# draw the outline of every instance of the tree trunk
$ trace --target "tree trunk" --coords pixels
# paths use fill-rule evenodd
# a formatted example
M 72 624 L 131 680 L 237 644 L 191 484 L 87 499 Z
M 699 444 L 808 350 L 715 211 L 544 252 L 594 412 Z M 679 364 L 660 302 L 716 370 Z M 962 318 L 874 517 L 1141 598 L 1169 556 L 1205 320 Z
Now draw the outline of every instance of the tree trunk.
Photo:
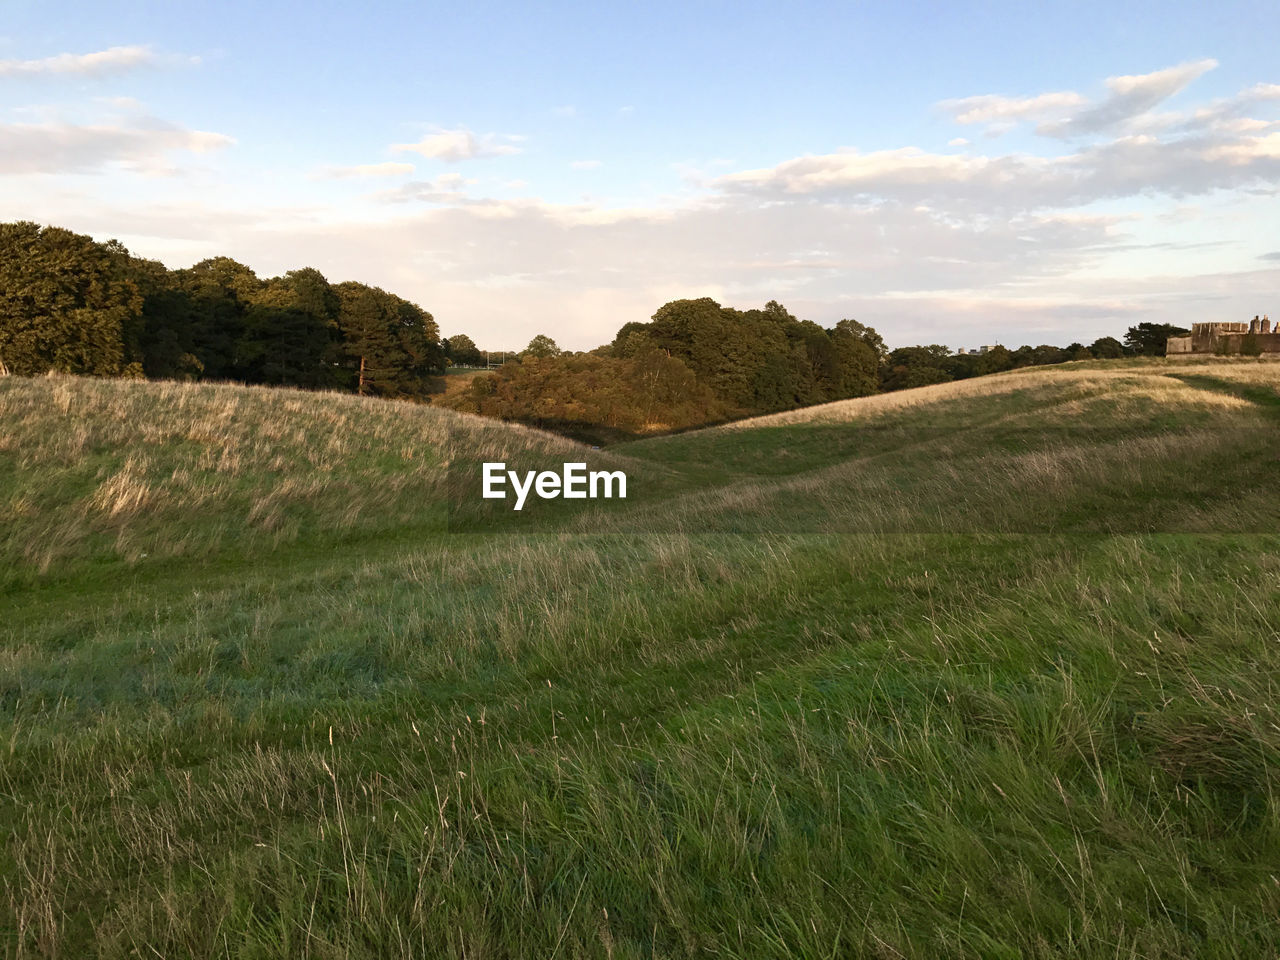
M 364 395 L 365 377 L 365 357 L 362 355 L 360 359 L 360 363 L 358 385 L 358 395 Z

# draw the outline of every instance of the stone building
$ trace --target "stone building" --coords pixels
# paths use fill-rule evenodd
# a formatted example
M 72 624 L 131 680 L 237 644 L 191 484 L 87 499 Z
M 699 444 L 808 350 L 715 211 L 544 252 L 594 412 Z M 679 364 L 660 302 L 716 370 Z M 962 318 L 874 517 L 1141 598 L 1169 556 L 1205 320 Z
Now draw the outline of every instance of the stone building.
M 1194 323 L 1190 335 L 1167 338 L 1166 354 L 1170 356 L 1193 354 L 1243 355 L 1280 354 L 1280 321 L 1273 330 L 1268 316 L 1255 316 L 1251 322 L 1212 322 Z

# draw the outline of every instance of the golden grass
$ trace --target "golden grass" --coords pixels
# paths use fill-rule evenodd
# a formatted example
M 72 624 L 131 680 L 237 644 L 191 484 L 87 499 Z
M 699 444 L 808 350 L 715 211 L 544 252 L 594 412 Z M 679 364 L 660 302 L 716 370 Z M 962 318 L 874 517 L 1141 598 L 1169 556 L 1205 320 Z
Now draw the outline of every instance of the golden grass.
M 1004 395 L 1029 388 L 1064 387 L 1109 394 L 1118 381 L 1139 388 L 1154 398 L 1187 399 L 1186 387 L 1167 375 L 1183 372 L 1253 383 L 1273 383 L 1280 378 L 1280 358 L 1231 360 L 1174 358 L 1149 361 L 1140 365 L 1117 363 L 1114 368 L 1099 367 L 1090 362 L 1025 368 L 995 375 L 834 402 L 741 420 L 708 429 L 737 430 L 766 426 L 849 422 L 887 413 L 959 400 Z M 1196 402 L 1203 405 L 1237 406 L 1248 403 L 1237 398 L 1203 392 Z

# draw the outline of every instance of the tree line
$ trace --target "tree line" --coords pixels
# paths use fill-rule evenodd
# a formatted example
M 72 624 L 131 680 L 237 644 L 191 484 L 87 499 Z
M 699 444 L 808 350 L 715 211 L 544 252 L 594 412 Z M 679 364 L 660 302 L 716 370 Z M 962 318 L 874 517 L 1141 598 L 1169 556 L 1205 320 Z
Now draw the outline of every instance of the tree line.
M 1167 338 L 1187 334 L 1188 330 L 1169 324 L 1144 322 L 1129 328 L 1122 341 L 1110 336 L 1097 339 L 1087 346 L 1078 342 L 1062 347 L 1051 345 L 1024 345 L 1012 350 L 999 344 L 982 353 L 952 353 L 948 347 L 936 344 L 898 348 L 888 353 L 880 370 L 880 390 L 887 391 L 947 382 L 1027 367 L 1093 359 L 1116 359 L 1135 356 L 1164 356 Z
M 529 423 L 594 440 L 672 430 L 888 391 L 1073 360 L 1163 354 L 1166 338 L 1187 332 L 1169 324 L 1140 323 L 1119 340 L 1105 336 L 1088 345 L 995 347 L 983 353 L 956 354 L 938 343 L 889 349 L 875 329 L 849 318 L 827 328 L 796 317 L 775 300 L 747 311 L 725 306 L 710 298 L 673 300 L 659 308 L 649 321 L 625 323 L 611 342 L 585 353 L 565 353 L 550 336 L 540 334 L 522 351 L 483 351 L 464 333 L 443 339 L 430 312 L 385 290 L 354 282 L 331 283 L 314 267 L 264 279 L 233 259 L 217 256 L 180 270 L 131 255 L 123 245 L 29 222 L 0 223 L 0 369 L 31 376 L 53 370 L 86 375 L 217 380 L 330 389 L 425 401 L 440 391 L 446 366 L 480 367 L 499 357 L 510 362 L 436 402 L 461 410 Z
M 249 267 L 227 257 L 209 258 L 186 269 L 170 270 L 159 262 L 135 257 L 117 241 L 100 242 L 61 228 L 20 222 L 0 224 L 0 363 L 15 374 L 35 375 L 50 371 L 103 376 L 231 380 L 248 383 L 349 390 L 367 395 L 427 399 L 447 363 L 435 320 L 423 308 L 379 288 L 353 282 L 331 284 L 316 268 L 302 268 L 263 280 Z
M 883 341 L 873 329 L 848 319 L 829 329 L 796 318 L 774 300 L 761 309 L 737 310 L 705 298 L 673 301 L 661 307 L 648 323 L 626 323 L 611 343 L 586 353 L 563 353 L 547 335 L 539 335 L 516 358 L 491 374 L 474 378 L 468 389 L 445 402 L 456 409 L 539 425 L 586 439 L 605 440 L 631 434 L 666 431 L 878 392 L 878 369 L 886 356 Z
M 502 366 L 471 381 L 468 388 L 442 401 L 454 409 L 535 425 L 596 442 L 651 432 L 663 432 L 860 396 L 963 379 L 1025 367 L 1079 360 L 1163 355 L 1167 338 L 1187 332 L 1170 324 L 1141 323 L 1128 329 L 1123 341 L 1103 336 L 1089 345 L 994 347 L 982 353 L 955 354 L 944 344 L 918 345 L 888 350 L 877 330 L 848 318 L 827 329 L 795 317 L 774 300 L 761 309 L 737 310 L 703 298 L 668 302 L 646 323 L 624 324 L 612 342 L 586 353 L 563 353 L 549 336 L 540 335 Z M 483 355 L 466 336 L 449 338 L 448 344 L 465 344 L 476 366 L 484 363 Z

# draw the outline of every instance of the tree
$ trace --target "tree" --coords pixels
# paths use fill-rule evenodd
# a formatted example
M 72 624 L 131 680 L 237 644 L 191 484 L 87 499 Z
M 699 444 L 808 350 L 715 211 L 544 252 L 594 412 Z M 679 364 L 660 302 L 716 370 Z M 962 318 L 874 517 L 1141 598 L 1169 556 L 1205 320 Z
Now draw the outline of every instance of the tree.
M 829 333 L 839 359 L 839 376 L 837 394 L 840 399 L 874 394 L 879 388 L 879 367 L 886 355 L 882 338 L 871 328 L 850 320 L 841 320 Z
M 888 351 L 882 337 L 874 329 L 855 320 L 846 318 L 838 322 L 833 330 L 850 335 L 865 342 L 872 348 L 879 363 L 884 363 L 888 356 Z
M 925 346 L 915 346 L 899 348 L 890 352 L 882 382 L 883 390 L 895 390 L 951 381 L 953 377 L 949 370 L 951 351 L 946 345 L 934 344 Z
M 1092 359 L 1093 355 L 1089 349 L 1079 342 L 1074 342 L 1065 348 L 1069 360 L 1074 361 L 1080 361 Z
M 444 369 L 443 347 L 436 341 L 437 329 L 430 315 L 415 305 L 382 289 L 348 281 L 333 287 L 339 301 L 338 326 L 342 340 L 342 362 L 348 386 L 359 394 L 372 394 L 391 397 L 423 398 L 429 391 L 434 374 Z
M 441 342 L 447 357 L 454 364 L 460 366 L 482 366 L 485 360 L 484 355 L 471 338 L 464 334 L 456 334 Z
M 251 268 L 227 257 L 219 257 L 204 260 L 187 269 L 170 273 L 171 288 L 165 292 L 176 300 L 173 309 L 180 309 L 184 315 L 182 322 L 190 338 L 191 352 L 203 364 L 203 378 L 253 380 L 252 373 L 239 363 L 240 343 L 245 331 L 245 318 L 250 305 L 263 284 Z
M 395 332 L 403 358 L 396 384 L 399 396 L 422 398 L 432 389 L 435 375 L 445 370 L 445 356 L 439 340 L 438 326 L 431 314 L 415 304 L 394 295 L 389 295 L 393 302 L 395 317 Z
M 698 424 L 723 417 L 723 411 L 711 393 L 683 362 L 655 348 L 629 359 L 590 353 L 542 358 L 530 363 L 505 365 L 493 373 L 474 377 L 463 392 L 438 401 L 451 408 L 533 424 L 594 442 Z
M 339 385 L 342 353 L 338 323 L 340 300 L 322 274 L 313 268 L 304 268 L 264 282 L 253 295 L 244 317 L 244 328 L 236 347 L 236 366 L 251 382 L 309 387 L 328 387 Z
M 342 338 L 345 363 L 348 368 L 350 384 L 357 394 L 375 393 L 382 395 L 393 392 L 398 371 L 402 363 L 395 334 L 396 317 L 390 296 L 383 290 L 354 282 L 344 282 L 333 287 L 339 299 L 338 324 Z
M 1112 337 L 1103 337 L 1094 341 L 1088 348 L 1090 353 L 1095 357 L 1101 359 L 1116 359 L 1125 356 L 1125 349 L 1121 342 Z
M 1143 322 L 1127 330 L 1124 340 L 1125 348 L 1132 354 L 1151 356 L 1164 356 L 1168 337 L 1187 335 L 1189 330 L 1170 324 Z
M 1032 351 L 1032 365 L 1050 365 L 1064 362 L 1070 358 L 1069 354 L 1062 348 L 1048 344 L 1035 347 Z
M 553 339 L 543 334 L 538 334 L 531 340 L 529 344 L 521 354 L 522 358 L 529 358 L 544 359 L 559 356 L 562 352 Z
M 140 359 L 138 352 L 143 301 L 136 283 L 129 278 L 127 251 L 117 243 L 99 244 L 89 237 L 56 227 L 42 227 L 34 222 L 0 223 L 0 359 L 12 373 L 31 375 L 51 370 L 105 376 L 118 376 Z
M 980 355 L 975 365 L 975 376 L 987 375 L 1012 369 L 1013 363 L 1011 352 L 1005 346 L 997 344 L 985 353 Z

